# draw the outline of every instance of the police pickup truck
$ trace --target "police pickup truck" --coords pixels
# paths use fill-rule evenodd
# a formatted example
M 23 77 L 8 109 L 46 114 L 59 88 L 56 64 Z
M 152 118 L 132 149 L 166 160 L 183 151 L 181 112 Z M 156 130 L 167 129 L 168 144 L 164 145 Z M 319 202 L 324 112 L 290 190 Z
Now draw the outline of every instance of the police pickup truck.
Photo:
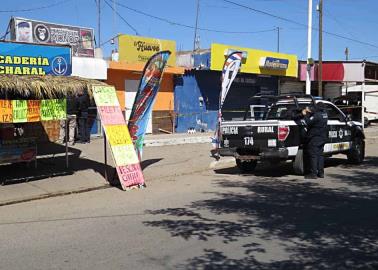
M 234 156 L 237 164 L 241 171 L 250 172 L 254 170 L 258 162 L 268 161 L 272 163 L 276 163 L 289 160 L 293 161 L 293 168 L 295 173 L 299 174 L 303 174 L 303 140 L 305 129 L 304 125 L 299 121 L 294 121 L 293 115 L 307 106 L 322 102 L 328 115 L 328 138 L 324 148 L 324 153 L 327 157 L 337 154 L 346 154 L 349 162 L 357 165 L 363 161 L 365 153 L 365 139 L 361 123 L 352 121 L 345 116 L 335 105 L 330 102 L 321 100 L 315 100 L 312 96 L 306 95 L 302 96 L 283 96 L 274 98 L 258 97 L 252 98 L 248 107 L 245 111 L 243 117 L 226 120 L 222 120 L 220 125 L 221 137 L 219 153 L 220 156 Z

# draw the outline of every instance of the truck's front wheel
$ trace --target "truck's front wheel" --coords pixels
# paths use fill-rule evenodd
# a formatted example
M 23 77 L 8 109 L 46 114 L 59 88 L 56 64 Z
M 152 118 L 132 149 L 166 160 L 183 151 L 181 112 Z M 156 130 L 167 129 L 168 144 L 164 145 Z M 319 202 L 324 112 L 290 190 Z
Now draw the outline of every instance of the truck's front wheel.
M 352 144 L 352 146 L 347 155 L 348 159 L 348 161 L 352 164 L 360 164 L 363 162 L 365 155 L 365 144 L 364 140 L 360 137 L 357 137 Z
M 244 160 L 236 159 L 236 162 L 237 166 L 241 171 L 242 172 L 253 172 L 255 170 L 257 163 L 257 161 L 255 160 Z

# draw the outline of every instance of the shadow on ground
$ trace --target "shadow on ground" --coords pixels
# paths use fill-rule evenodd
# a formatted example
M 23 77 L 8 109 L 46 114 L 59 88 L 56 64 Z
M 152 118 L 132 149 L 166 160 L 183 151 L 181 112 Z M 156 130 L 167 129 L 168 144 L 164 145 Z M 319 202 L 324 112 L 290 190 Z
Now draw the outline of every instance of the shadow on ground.
M 377 189 L 378 174 L 365 169 L 376 167 L 377 158 L 369 158 L 362 167 L 352 167 L 349 178 L 342 175 L 333 175 L 334 180 L 370 188 L 365 192 L 355 192 L 347 188 L 326 188 L 316 182 L 306 182 L 302 180 L 294 179 L 283 181 L 279 179 L 264 177 L 255 178 L 251 176 L 241 181 L 222 180 L 215 182 L 225 192 L 211 193 L 211 199 L 196 201 L 184 208 L 169 208 L 146 212 L 156 216 L 156 220 L 143 222 L 145 226 L 157 227 L 165 230 L 175 237 L 192 240 L 208 241 L 222 239 L 224 246 L 218 245 L 214 248 L 202 250 L 202 254 L 174 267 L 182 269 L 253 269 L 268 270 L 325 269 L 329 270 L 358 269 L 378 269 L 378 193 Z M 228 253 L 235 248 L 235 243 L 240 243 L 239 251 L 244 252 L 242 258 Z M 286 254 L 278 257 L 277 254 Z M 226 248 L 232 243 L 232 247 Z
M 254 172 L 248 173 L 241 173 L 238 167 L 235 166 L 233 167 L 219 169 L 215 169 L 214 172 L 218 174 L 223 174 L 232 175 L 239 174 L 248 175 L 252 175 L 266 177 L 280 177 L 294 175 L 293 166 L 292 162 L 288 161 L 275 164 L 265 163 L 258 164 Z M 332 168 L 336 167 L 345 168 L 354 168 L 363 170 L 364 169 L 378 166 L 378 157 L 367 157 L 363 164 L 357 165 L 353 165 L 348 163 L 347 159 L 342 157 L 325 158 L 325 168 Z
M 112 166 L 106 165 L 101 161 L 94 160 L 83 157 L 81 150 L 69 147 L 69 168 L 66 167 L 65 146 L 53 143 L 49 143 L 42 148 L 38 148 L 38 155 L 44 158 L 39 157 L 37 160 L 37 167 L 35 167 L 34 161 L 29 163 L 15 163 L 13 164 L 0 166 L 1 181 L 5 180 L 6 185 L 22 183 L 26 181 L 33 181 L 65 175 L 71 175 L 79 171 L 92 170 L 104 177 L 105 177 L 105 168 L 109 172 L 115 169 Z M 119 185 L 118 181 L 110 181 L 110 184 L 118 187 Z

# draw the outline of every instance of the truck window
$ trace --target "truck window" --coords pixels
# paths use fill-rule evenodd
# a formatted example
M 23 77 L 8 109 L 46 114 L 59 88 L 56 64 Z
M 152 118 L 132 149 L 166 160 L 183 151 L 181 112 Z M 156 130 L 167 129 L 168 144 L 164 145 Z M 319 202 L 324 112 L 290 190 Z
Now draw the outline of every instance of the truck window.
M 272 106 L 268 112 L 266 118 L 268 120 L 292 120 L 295 114 L 300 112 L 300 111 L 305 105 L 299 107 L 299 109 L 293 104 L 277 104 L 273 106 Z
M 325 104 L 325 108 L 328 116 L 328 119 L 333 120 L 345 121 L 345 116 L 334 106 L 330 104 Z

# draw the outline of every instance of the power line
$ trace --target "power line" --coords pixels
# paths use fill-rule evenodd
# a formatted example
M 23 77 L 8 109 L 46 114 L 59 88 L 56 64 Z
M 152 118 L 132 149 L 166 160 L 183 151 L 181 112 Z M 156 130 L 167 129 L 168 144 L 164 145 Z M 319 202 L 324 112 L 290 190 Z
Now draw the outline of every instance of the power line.
M 116 5 L 120 6 L 127 9 L 139 14 L 167 23 L 171 25 L 183 27 L 191 29 L 195 29 L 195 27 L 193 26 L 180 23 L 169 20 L 165 18 L 160 17 L 150 14 L 144 12 L 130 7 L 120 3 L 116 3 Z M 203 31 L 220 33 L 231 34 L 252 34 L 259 33 L 276 31 L 276 28 L 263 30 L 253 31 L 227 31 L 215 29 L 203 28 L 199 27 L 196 29 Z
M 359 57 L 355 57 L 349 59 L 351 60 L 356 60 L 363 59 L 374 58 L 378 58 L 378 55 L 373 55 L 375 56 L 369 56 Z
M 118 17 L 120 17 L 123 22 L 124 22 L 134 31 L 136 35 L 140 35 L 139 34 L 136 28 L 131 25 L 119 12 L 115 10 L 111 4 L 108 4 L 110 3 L 106 0 L 105 1 L 105 3 L 116 13 Z
M 264 11 L 260 10 L 244 5 L 228 0 L 223 0 L 224 2 L 250 10 L 267 16 L 273 17 L 280 20 L 288 22 L 294 24 L 302 26 L 307 28 L 308 26 L 302 23 L 289 19 L 280 16 Z M 378 45 L 373 44 L 355 39 L 343 36 L 342 35 L 322 30 L 322 34 L 323 33 L 340 38 L 364 45 L 372 47 L 378 49 Z M 319 29 L 315 27 L 311 28 L 319 32 Z
M 28 12 L 43 9 L 45 9 L 57 6 L 61 4 L 66 3 L 71 1 L 73 0 L 64 0 L 51 4 L 47 5 L 33 8 L 26 9 L 8 10 L 0 10 L 0 13 L 9 13 L 24 12 Z

